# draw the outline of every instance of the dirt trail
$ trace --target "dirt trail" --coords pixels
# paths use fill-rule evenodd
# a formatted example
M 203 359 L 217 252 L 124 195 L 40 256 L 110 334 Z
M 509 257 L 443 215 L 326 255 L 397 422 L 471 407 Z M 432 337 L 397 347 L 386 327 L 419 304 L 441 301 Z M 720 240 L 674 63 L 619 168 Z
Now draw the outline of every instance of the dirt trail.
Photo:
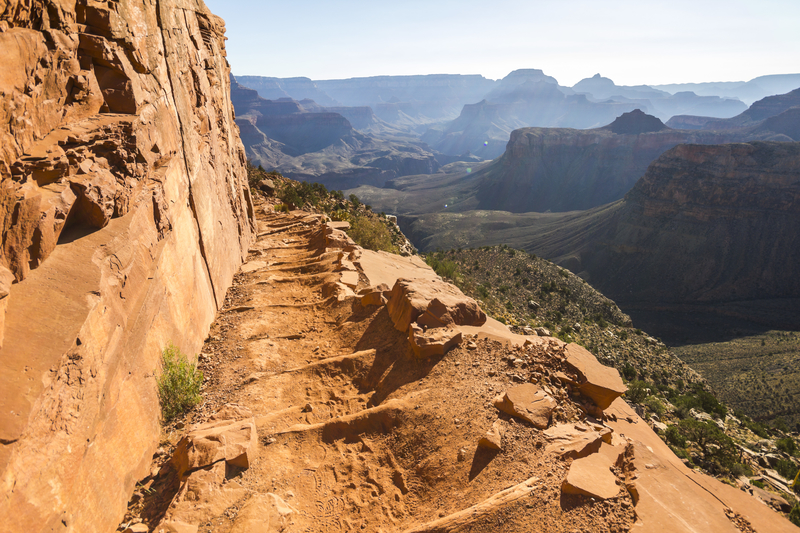
M 229 293 L 201 355 L 201 367 L 207 377 L 203 405 L 189 416 L 190 423 L 204 422 L 231 402 L 256 423 L 257 439 L 245 470 L 218 463 L 179 481 L 165 472 L 148 480 L 131 505 L 132 515 L 140 515 L 151 528 L 161 523 L 164 531 L 197 531 L 188 523 L 210 532 L 267 531 L 335 532 L 340 531 L 625 531 L 634 523 L 633 505 L 627 491 L 605 502 L 561 494 L 560 488 L 571 460 L 555 460 L 546 453 L 543 433 L 528 424 L 498 412 L 491 399 L 522 379 L 522 368 L 544 363 L 555 368 L 559 354 L 557 341 L 521 348 L 486 339 L 469 339 L 443 356 L 416 359 L 405 334 L 395 330 L 385 306 L 361 306 L 360 299 L 336 285 L 347 268 L 340 250 L 326 251 L 323 219 L 306 213 L 272 214 L 259 207 L 259 237 Z M 505 430 L 503 451 L 480 448 L 476 444 L 499 418 Z M 563 402 L 554 416 L 565 421 L 583 416 L 570 402 Z M 553 388 L 554 394 L 567 399 L 566 391 Z M 361 271 L 358 289 L 367 282 Z

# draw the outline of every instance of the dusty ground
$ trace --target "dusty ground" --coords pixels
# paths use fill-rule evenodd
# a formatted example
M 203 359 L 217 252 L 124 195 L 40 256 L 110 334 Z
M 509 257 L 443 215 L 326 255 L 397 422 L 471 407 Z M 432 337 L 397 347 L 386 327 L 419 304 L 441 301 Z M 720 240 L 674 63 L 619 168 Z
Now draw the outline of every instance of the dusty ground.
M 201 531 L 229 532 L 247 501 L 257 494 L 275 493 L 293 509 L 287 531 L 403 531 L 461 511 L 530 478 L 538 478 L 530 495 L 480 514 L 462 531 L 627 531 L 633 523 L 634 514 L 630 496 L 624 489 L 612 500 L 596 501 L 584 496 L 562 496 L 560 488 L 570 462 L 545 455 L 542 430 L 501 413 L 492 404 L 492 399 L 511 384 L 526 381 L 534 366 L 554 360 L 551 347 L 515 348 L 485 338 L 470 347 L 464 343 L 445 355 L 426 360 L 415 359 L 405 335 L 394 328 L 385 307 L 363 307 L 358 300 L 323 296 L 325 283 L 337 277 L 334 254 L 320 253 L 311 227 L 298 222 L 300 216 L 262 214 L 259 223 L 260 235 L 247 263 L 237 276 L 200 356 L 200 367 L 206 375 L 203 404 L 187 416 L 186 425 L 202 422 L 229 402 L 251 409 L 258 427 L 258 444 L 248 470 L 227 469 L 225 484 L 244 489 L 220 514 L 204 511 L 200 502 L 192 515 Z M 140 518 L 152 528 L 160 522 L 179 493 L 179 482 L 166 475 L 145 480 L 135 495 L 125 524 Z M 477 442 L 499 417 L 507 428 L 502 452 L 477 447 Z M 556 419 L 580 419 L 581 413 L 554 384 L 553 393 L 563 397 Z M 168 442 L 155 458 L 154 474 L 170 453 Z M 167 433 L 174 445 L 181 431 L 173 427 Z

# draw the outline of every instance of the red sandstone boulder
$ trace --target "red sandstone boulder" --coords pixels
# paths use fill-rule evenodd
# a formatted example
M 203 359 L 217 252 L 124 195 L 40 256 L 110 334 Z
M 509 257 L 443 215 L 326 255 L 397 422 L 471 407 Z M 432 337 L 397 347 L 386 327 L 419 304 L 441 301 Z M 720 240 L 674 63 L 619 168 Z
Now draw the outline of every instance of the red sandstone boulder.
M 582 347 L 572 342 L 565 347 L 566 364 L 578 375 L 578 387 L 580 392 L 594 401 L 600 409 L 607 409 L 615 399 L 622 395 L 627 389 L 623 383 L 617 370 L 600 364 L 592 354 Z
M 549 426 L 553 410 L 557 404 L 555 400 L 534 384 L 527 383 L 512 388 L 495 398 L 494 405 L 500 410 L 510 415 L 527 421 L 540 429 L 544 429 Z
M 398 279 L 389 296 L 388 309 L 396 329 L 406 332 L 412 322 L 430 328 L 435 328 L 456 325 L 479 326 L 486 322 L 486 315 L 472 298 L 467 297 L 455 286 L 440 280 L 418 280 Z

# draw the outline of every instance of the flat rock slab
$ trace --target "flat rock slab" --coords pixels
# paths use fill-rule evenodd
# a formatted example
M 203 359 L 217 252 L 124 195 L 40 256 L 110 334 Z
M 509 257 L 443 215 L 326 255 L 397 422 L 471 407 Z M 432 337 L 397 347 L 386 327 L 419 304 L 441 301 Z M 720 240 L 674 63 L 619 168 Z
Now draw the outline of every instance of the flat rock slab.
M 617 483 L 617 477 L 610 471 L 613 464 L 611 455 L 604 453 L 596 453 L 585 457 L 574 460 L 570 467 L 568 475 L 562 485 L 562 492 L 568 494 L 575 494 L 588 496 L 603 500 L 615 497 L 619 493 L 620 487 Z
M 560 456 L 581 457 L 587 456 L 598 451 L 603 443 L 611 443 L 613 431 L 609 428 L 600 426 L 580 424 L 559 424 L 545 431 L 545 436 L 549 443 L 545 449 L 546 453 L 552 453 Z
M 600 364 L 594 356 L 584 348 L 574 343 L 570 343 L 565 348 L 566 362 L 578 376 L 580 392 L 593 400 L 600 409 L 606 410 L 615 399 L 622 395 L 627 390 L 617 370 Z
M 328 227 L 338 230 L 343 231 L 350 229 L 350 223 L 346 221 L 332 221 L 327 223 Z
M 549 426 L 553 410 L 557 405 L 555 400 L 534 384 L 526 383 L 512 388 L 495 398 L 494 405 L 500 410 L 510 415 L 527 421 L 540 429 L 544 429 Z

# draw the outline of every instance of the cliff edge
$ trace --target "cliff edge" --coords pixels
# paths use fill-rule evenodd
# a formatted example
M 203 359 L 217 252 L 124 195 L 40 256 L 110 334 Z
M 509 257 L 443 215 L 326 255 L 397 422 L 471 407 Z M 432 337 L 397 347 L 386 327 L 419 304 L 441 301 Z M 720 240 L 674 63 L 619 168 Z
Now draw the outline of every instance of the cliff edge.
M 229 66 L 224 56 L 224 21 L 211 14 L 201 1 L 55 3 L 13 0 L 0 4 L 0 190 L 0 332 L 0 459 L 1 479 L 0 518 L 6 531 L 108 531 L 117 525 L 135 481 L 145 474 L 159 437 L 159 411 L 154 376 L 163 346 L 172 341 L 191 354 L 199 348 L 255 233 L 252 204 L 246 180 L 245 157 L 229 97 Z

